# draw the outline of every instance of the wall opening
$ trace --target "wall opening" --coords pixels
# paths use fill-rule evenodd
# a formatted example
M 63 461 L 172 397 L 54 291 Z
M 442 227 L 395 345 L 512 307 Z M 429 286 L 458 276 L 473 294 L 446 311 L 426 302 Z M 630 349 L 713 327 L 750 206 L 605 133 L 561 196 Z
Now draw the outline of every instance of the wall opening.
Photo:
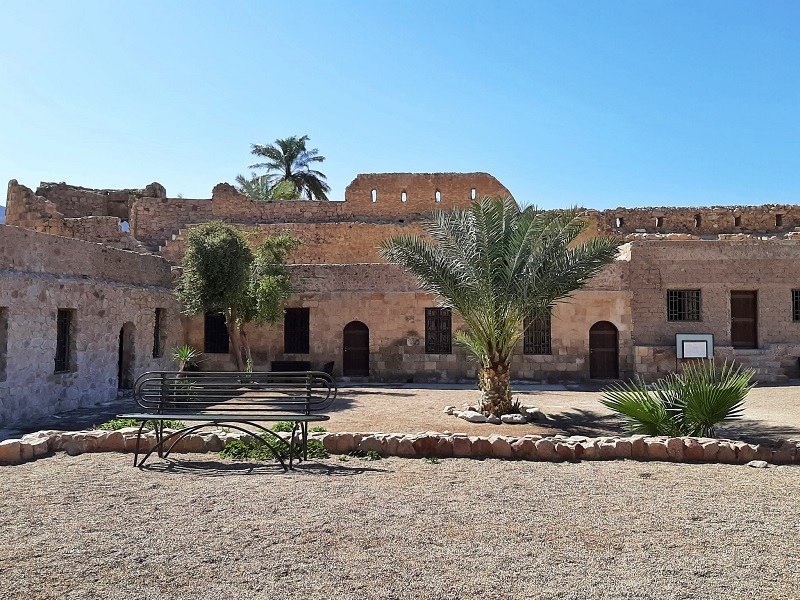
M 662 228 L 664 225 L 664 218 L 662 217 L 656 217 L 655 220 L 655 224 L 656 228 Z
M 436 190 L 435 193 L 435 202 L 437 202 L 437 203 L 441 202 L 441 192 L 438 190 Z
M 227 354 L 229 351 L 229 337 L 225 315 L 221 313 L 214 313 L 210 312 L 205 314 L 204 319 L 204 353 L 209 354 Z
M 310 309 L 306 307 L 304 308 L 286 308 L 284 315 L 284 353 L 308 354 L 310 351 Z
M 472 200 L 476 200 L 477 198 L 477 193 L 476 188 L 471 188 L 470 195 L 470 199 Z
M 734 216 L 734 227 L 741 227 L 741 216 Z
M 615 325 L 607 321 L 601 321 L 593 324 L 589 331 L 589 356 L 590 378 L 605 379 L 615 379 L 619 377 L 619 354 L 618 331 Z
M 620 228 L 624 225 L 624 218 L 620 217 L 616 217 L 615 220 L 615 227 Z
M 352 376 L 363 377 L 369 375 L 369 329 L 367 325 L 359 321 L 352 321 L 345 326 L 343 330 L 343 376 Z
M 166 341 L 165 328 L 164 324 L 166 311 L 162 308 L 156 308 L 154 316 L 153 345 L 153 358 L 159 358 L 163 357 L 165 343 Z
M 700 228 L 702 223 L 701 216 L 700 214 L 696 214 L 694 217 L 694 227 L 696 228 Z
M 783 223 L 783 215 L 779 214 L 775 214 L 775 226 L 778 227 L 782 227 Z
M 7 308 L 0 307 L 0 381 L 5 381 L 7 377 L 7 362 L 8 340 L 8 331 L 9 325 Z
M 124 220 L 120 221 L 120 231 L 126 233 L 130 232 L 130 225 L 128 221 L 127 220 Z
M 118 358 L 118 389 L 132 389 L 134 381 L 135 341 L 135 325 L 131 322 L 126 322 L 120 330 L 119 335 Z
M 373 203 L 377 202 L 377 191 L 376 189 L 372 189 L 371 192 L 371 200 Z
M 56 343 L 55 364 L 54 373 L 60 373 L 71 372 L 77 370 L 76 351 L 76 309 L 58 309 L 56 321 Z
M 407 203 L 407 193 L 406 191 L 402 191 L 401 194 L 401 202 L 405 203 L 406 201 Z

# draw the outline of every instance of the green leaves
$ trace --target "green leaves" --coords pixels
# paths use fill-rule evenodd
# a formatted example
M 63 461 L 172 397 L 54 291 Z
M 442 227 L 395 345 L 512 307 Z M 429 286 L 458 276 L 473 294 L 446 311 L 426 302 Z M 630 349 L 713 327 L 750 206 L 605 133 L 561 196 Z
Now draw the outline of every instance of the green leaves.
M 718 370 L 712 361 L 698 364 L 688 364 L 681 373 L 671 373 L 649 387 L 639 379 L 625 383 L 614 384 L 605 390 L 603 404 L 623 416 L 632 432 L 655 435 L 714 437 L 719 423 L 740 418 L 743 411 L 744 399 L 753 386 L 751 382 L 756 375 L 756 371 L 725 362 Z
M 394 237 L 381 244 L 379 251 L 386 260 L 400 265 L 416 276 L 421 288 L 441 298 L 441 304 L 457 311 L 468 325 L 468 331 L 457 333 L 456 339 L 486 366 L 491 356 L 503 361 L 508 359 L 521 336 L 523 319 L 528 315 L 545 313 L 549 307 L 583 285 L 616 256 L 618 240 L 605 237 L 594 238 L 588 243 L 575 246 L 574 241 L 586 227 L 579 210 L 542 211 L 530 206 L 521 210 L 512 198 L 497 199 L 485 198 L 473 203 L 470 208 L 437 213 L 422 225 L 431 239 L 410 235 Z
M 278 139 L 270 145 L 252 144 L 251 154 L 268 159 L 264 162 L 249 165 L 251 169 L 266 169 L 267 173 L 261 176 L 254 174 L 249 181 L 240 175 L 237 179 L 241 191 L 249 196 L 248 190 L 256 194 L 257 198 L 266 200 L 279 199 L 292 199 L 305 195 L 308 200 L 328 200 L 327 194 L 331 191 L 324 174 L 311 168 L 311 164 L 324 162 L 325 157 L 319 154 L 318 149 L 306 149 L 306 143 L 310 138 L 306 135 Z

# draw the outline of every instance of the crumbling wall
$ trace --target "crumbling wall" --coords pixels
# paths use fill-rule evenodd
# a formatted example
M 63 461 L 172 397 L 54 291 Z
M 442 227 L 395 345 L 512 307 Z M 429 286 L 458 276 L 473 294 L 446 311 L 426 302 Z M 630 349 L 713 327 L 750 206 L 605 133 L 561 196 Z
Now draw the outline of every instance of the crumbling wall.
M 43 197 L 55 204 L 58 210 L 67 218 L 76 218 L 90 216 L 110 216 L 117 217 L 123 220 L 129 220 L 131 206 L 139 199 L 145 197 L 161 198 L 166 197 L 166 190 L 162 185 L 156 182 L 150 184 L 143 189 L 94 189 L 60 183 L 42 182 L 36 191 L 36 195 Z
M 65 216 L 52 201 L 35 193 L 15 180 L 10 180 L 8 187 L 6 224 L 53 235 L 80 239 L 105 244 L 116 248 L 141 252 L 149 251 L 128 231 L 122 231 L 121 218 L 114 216 L 86 216 L 74 218 Z

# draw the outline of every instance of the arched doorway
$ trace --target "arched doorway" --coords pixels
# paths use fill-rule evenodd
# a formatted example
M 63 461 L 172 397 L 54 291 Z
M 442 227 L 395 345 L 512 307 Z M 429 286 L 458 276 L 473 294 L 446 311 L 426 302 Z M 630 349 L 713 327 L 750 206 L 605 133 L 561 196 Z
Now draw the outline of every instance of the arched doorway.
M 132 389 L 134 381 L 135 340 L 135 325 L 131 322 L 126 322 L 120 330 L 119 337 L 118 364 L 118 387 L 121 389 Z
M 343 375 L 361 377 L 369 375 L 369 328 L 363 323 L 359 321 L 352 321 L 345 326 L 343 332 Z
M 600 379 L 615 379 L 619 377 L 619 363 L 618 330 L 613 324 L 607 321 L 601 321 L 594 324 L 589 331 L 589 349 L 590 377 Z

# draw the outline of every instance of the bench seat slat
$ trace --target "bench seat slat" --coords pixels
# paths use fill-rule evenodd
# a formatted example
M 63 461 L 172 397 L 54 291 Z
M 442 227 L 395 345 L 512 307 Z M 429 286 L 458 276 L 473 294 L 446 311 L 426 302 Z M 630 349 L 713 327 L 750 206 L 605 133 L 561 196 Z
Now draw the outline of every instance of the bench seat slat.
M 244 418 L 248 421 L 289 421 L 304 422 L 325 421 L 331 418 L 327 415 L 276 414 L 246 414 L 241 412 L 233 414 L 207 413 L 209 414 L 197 413 L 188 414 L 186 413 L 176 413 L 172 414 L 166 413 L 161 414 L 147 413 L 135 413 L 119 415 L 119 418 L 123 418 L 139 420 L 161 420 L 196 421 L 237 421 L 241 422 Z

